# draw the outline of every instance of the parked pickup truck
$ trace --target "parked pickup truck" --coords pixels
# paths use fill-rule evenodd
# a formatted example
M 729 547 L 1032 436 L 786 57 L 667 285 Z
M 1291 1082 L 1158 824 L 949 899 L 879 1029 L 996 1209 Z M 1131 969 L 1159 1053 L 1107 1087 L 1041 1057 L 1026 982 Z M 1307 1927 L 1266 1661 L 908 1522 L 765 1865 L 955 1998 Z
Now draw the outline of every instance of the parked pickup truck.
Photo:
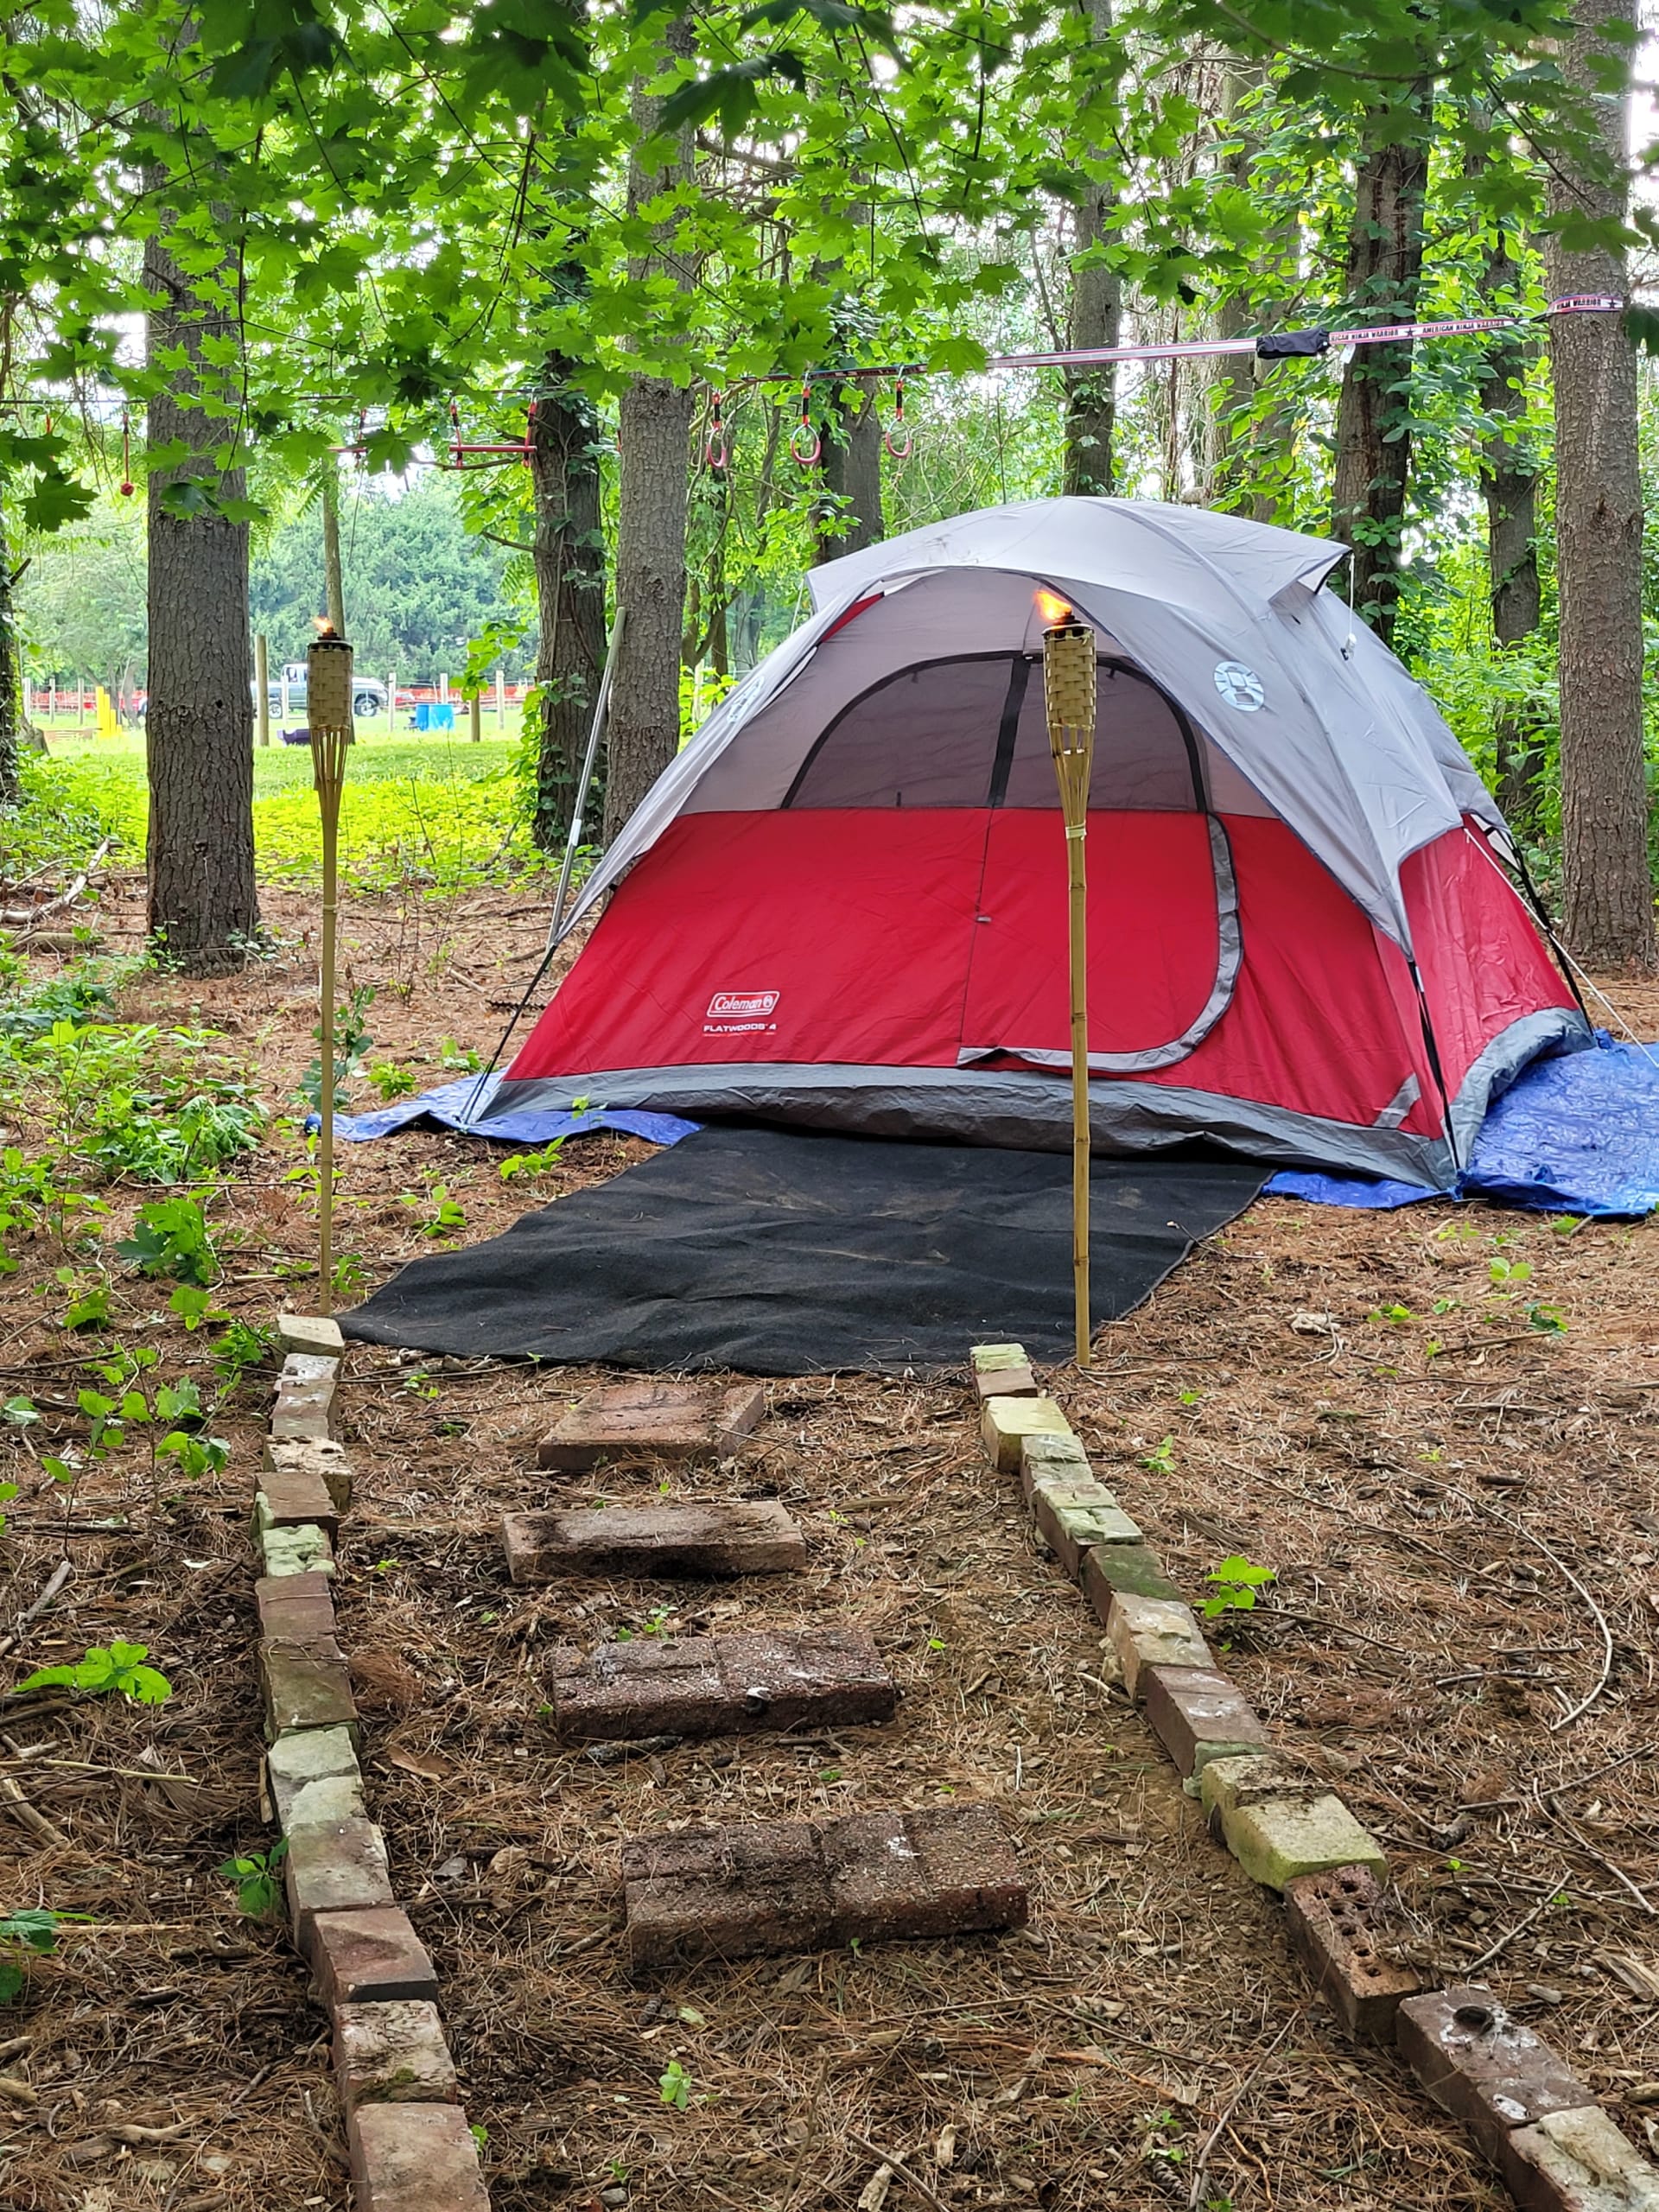
M 353 709 L 356 716 L 367 717 L 385 714 L 388 703 L 385 683 L 376 678 L 359 675 L 353 677 Z M 288 715 L 302 719 L 306 710 L 308 693 L 308 670 L 303 662 L 288 665 Z M 282 683 L 274 677 L 268 682 L 269 711 L 274 719 L 283 711 Z M 250 688 L 257 703 L 257 685 Z

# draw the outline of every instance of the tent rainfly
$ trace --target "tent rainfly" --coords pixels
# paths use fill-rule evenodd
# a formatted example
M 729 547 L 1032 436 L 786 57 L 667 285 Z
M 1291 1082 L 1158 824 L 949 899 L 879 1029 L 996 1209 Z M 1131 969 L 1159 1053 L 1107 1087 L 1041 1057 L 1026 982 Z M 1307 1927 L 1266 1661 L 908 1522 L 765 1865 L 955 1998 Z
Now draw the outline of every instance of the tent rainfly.
M 1097 632 L 1098 703 L 1088 823 L 1090 1120 L 1096 1149 L 1116 1154 L 1199 1139 L 1262 1160 L 1451 1186 L 1491 1100 L 1535 1056 L 1586 1046 L 1592 1036 L 1507 871 L 1510 842 L 1493 799 L 1425 692 L 1325 584 L 1344 547 L 1220 513 L 1147 502 L 1078 497 L 982 510 L 880 543 L 813 572 L 814 615 L 734 688 L 654 786 L 587 884 L 569 925 L 598 924 L 491 1102 L 491 1113 L 595 1103 L 1041 1150 L 1070 1142 L 1065 855 L 1043 712 L 1042 631 L 1069 610 Z

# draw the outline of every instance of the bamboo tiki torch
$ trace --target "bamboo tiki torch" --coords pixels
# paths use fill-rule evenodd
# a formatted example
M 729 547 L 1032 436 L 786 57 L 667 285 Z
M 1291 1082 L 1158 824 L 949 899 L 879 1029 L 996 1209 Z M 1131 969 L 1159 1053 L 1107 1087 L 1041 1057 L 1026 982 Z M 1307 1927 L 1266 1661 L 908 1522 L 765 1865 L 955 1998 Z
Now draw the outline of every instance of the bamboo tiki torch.
M 1044 642 L 1045 690 L 1048 732 L 1065 822 L 1069 877 L 1071 1026 L 1073 1123 L 1073 1260 L 1077 1364 L 1090 1365 L 1089 1228 L 1090 1145 L 1089 1097 L 1087 994 L 1087 901 L 1084 844 L 1096 718 L 1097 647 L 1092 626 L 1069 618 L 1045 630 Z
M 308 654 L 308 715 L 315 785 L 319 802 L 321 824 L 322 890 L 321 969 L 321 1066 L 319 1147 L 319 1313 L 333 1313 L 333 1236 L 338 829 L 347 748 L 352 738 L 353 652 L 349 644 L 329 627 L 313 642 Z

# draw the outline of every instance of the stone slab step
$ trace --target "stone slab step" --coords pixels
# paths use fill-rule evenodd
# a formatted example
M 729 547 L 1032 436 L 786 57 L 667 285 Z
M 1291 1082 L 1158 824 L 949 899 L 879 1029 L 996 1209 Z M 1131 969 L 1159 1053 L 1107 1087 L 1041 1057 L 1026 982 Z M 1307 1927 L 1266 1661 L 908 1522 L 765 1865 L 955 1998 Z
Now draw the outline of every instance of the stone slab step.
M 804 1538 L 780 1503 L 772 1501 L 632 1508 L 554 1510 L 503 1516 L 502 1534 L 510 1576 L 516 1584 L 541 1583 L 568 1575 L 731 1577 L 752 1573 L 801 1571 L 806 1565 Z
M 880 1938 L 938 1938 L 1022 1926 L 1028 1914 L 1027 1891 L 1008 1837 L 989 1805 L 857 1815 L 830 1822 L 757 1822 L 686 1830 L 627 1843 L 622 1859 L 629 1956 L 636 1969 L 702 1958 L 819 1949 Z
M 834 1726 L 888 1720 L 896 1708 L 897 1688 L 868 1637 L 854 1630 L 832 1629 L 797 1633 L 756 1633 L 684 1639 L 641 1639 L 603 1645 L 585 1655 L 567 1646 L 551 1655 L 550 1693 L 556 1732 L 566 1741 L 618 1740 L 664 1736 L 700 1737 L 756 1730 Z
M 728 1457 L 765 1414 L 765 1385 L 756 1382 L 728 1387 L 652 1379 L 603 1387 L 588 1394 L 567 1412 L 537 1448 L 537 1463 L 543 1467 L 575 1474 L 623 1460 L 655 1458 L 682 1463 Z

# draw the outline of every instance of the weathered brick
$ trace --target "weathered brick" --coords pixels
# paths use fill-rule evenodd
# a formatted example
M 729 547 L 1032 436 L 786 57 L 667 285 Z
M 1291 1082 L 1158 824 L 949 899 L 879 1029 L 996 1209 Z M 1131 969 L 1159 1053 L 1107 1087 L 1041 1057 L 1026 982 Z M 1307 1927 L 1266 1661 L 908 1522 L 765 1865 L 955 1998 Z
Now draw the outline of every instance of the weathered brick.
M 1321 1993 L 1352 2035 L 1374 2042 L 1393 2042 L 1398 2004 L 1419 1992 L 1421 1980 L 1414 1969 L 1389 1955 L 1404 1929 L 1385 1891 L 1367 1866 L 1350 1866 L 1292 1879 L 1285 1890 L 1287 1927 L 1290 1941 Z
M 982 1805 L 903 1814 L 860 1815 L 833 1822 L 761 1822 L 640 1840 L 624 1847 L 623 1866 L 630 1956 L 637 1967 L 661 1966 L 694 1958 L 816 1948 L 888 1936 L 934 1936 L 1020 1925 L 1027 1915 L 1027 1894 L 1011 1847 L 993 1811 Z
M 266 1469 L 253 1501 L 252 1527 L 256 1542 L 266 1529 L 314 1525 L 321 1529 L 333 1542 L 337 1537 L 339 1516 L 333 1496 L 318 1474 L 309 1470 L 277 1471 Z
M 1143 1533 L 1117 1503 L 1111 1493 L 1096 1484 L 1066 1490 L 1051 1482 L 1035 1489 L 1030 1503 L 1037 1527 L 1065 1571 L 1075 1580 L 1081 1580 L 1084 1555 L 1096 1546 L 1139 1545 Z
M 982 1401 L 995 1396 L 1038 1396 L 1041 1388 L 1029 1365 L 1014 1365 L 1001 1369 L 976 1370 L 976 1385 L 977 1395 Z
M 1131 1698 L 1138 1697 L 1141 1669 L 1148 1666 L 1211 1667 L 1213 1660 L 1190 1608 L 1178 1600 L 1143 1597 L 1128 1591 L 1115 1591 L 1106 1621 L 1109 1639 L 1122 1670 L 1125 1688 Z
M 289 1818 L 280 1822 L 285 1834 L 301 1827 L 314 1827 L 368 1817 L 360 1781 L 346 1776 L 331 1776 L 308 1783 L 294 1794 Z
M 452 2103 L 457 2097 L 455 2070 L 435 2005 L 425 1999 L 364 2004 L 347 2003 L 334 2008 L 333 2059 L 341 2101 L 347 2113 L 365 2103 L 392 2102 Z
M 316 1524 L 309 1523 L 292 1528 L 268 1528 L 259 1531 L 257 1541 L 267 1578 L 304 1576 L 315 1573 L 331 1576 L 334 1571 L 333 1548 L 326 1531 Z
M 810 1822 L 763 1822 L 682 1831 L 625 1844 L 622 1862 L 629 1956 L 635 1967 L 666 1965 L 681 1959 L 815 1948 L 829 1943 L 833 1913 L 817 1827 Z
M 1030 1357 L 1023 1344 L 1010 1342 L 976 1344 L 970 1349 L 970 1362 L 976 1374 L 1005 1369 L 1030 1366 Z
M 729 1456 L 765 1414 L 765 1384 L 749 1382 L 720 1389 L 706 1384 L 642 1379 L 589 1392 L 566 1413 L 537 1451 L 539 1465 L 567 1472 L 582 1472 L 607 1464 L 651 1458 L 682 1462 Z
M 356 1798 L 343 1810 L 363 1815 L 362 1778 L 350 1727 L 340 1726 L 298 1730 L 279 1735 L 270 1745 L 266 1754 L 267 1783 L 283 1829 L 322 1819 L 321 1801 L 307 1796 L 323 1784 L 343 1784 Z M 343 1811 L 331 1809 L 328 1818 L 343 1817 Z
M 349 2114 L 347 2130 L 355 2212 L 489 2212 L 489 2202 L 479 2167 L 477 2148 L 461 2107 L 452 2103 L 364 2103 Z
M 535 1583 L 569 1574 L 643 1576 L 673 1575 L 721 1577 L 804 1569 L 807 1556 L 802 1534 L 781 1505 L 774 1501 L 545 1511 L 504 1516 L 502 1529 L 509 1573 L 515 1583 Z
M 1269 1798 L 1224 1810 L 1220 1817 L 1224 1840 L 1246 1873 L 1265 1886 L 1282 1891 L 1296 1877 L 1351 1865 L 1367 1866 L 1380 1879 L 1386 1878 L 1386 1859 L 1382 1850 L 1338 1796 L 1329 1792 L 1310 1797 Z
M 276 1326 L 278 1343 L 283 1352 L 340 1360 L 344 1354 L 344 1339 L 337 1322 L 331 1318 L 299 1315 L 283 1311 L 277 1315 Z
M 668 1735 L 697 1737 L 765 1728 L 842 1726 L 888 1719 L 896 1707 L 897 1688 L 867 1636 L 832 1628 L 793 1633 L 760 1633 L 697 1639 L 640 1639 L 599 1647 L 588 1655 L 565 1648 L 553 1653 L 550 1693 L 556 1731 L 565 1741 L 601 1740 Z
M 333 1393 L 338 1379 L 338 1360 L 331 1355 L 318 1356 L 302 1352 L 289 1352 L 285 1357 L 278 1377 L 277 1389 L 298 1389 L 317 1385 Z
M 1039 1489 L 1051 1483 L 1079 1484 L 1096 1481 L 1080 1440 L 1069 1431 L 1064 1433 L 1037 1432 L 1020 1438 L 1020 1468 L 1023 1494 L 1029 1504 Z
M 375 2002 L 436 1998 L 437 1980 L 433 1963 L 404 1912 L 394 1905 L 321 1912 L 295 1931 L 296 1943 L 309 1968 L 319 2002 L 329 2010 L 344 2002 Z
M 721 1678 L 734 1707 L 741 1708 L 747 1726 L 779 1729 L 881 1722 L 891 1719 L 897 1705 L 897 1687 L 867 1634 L 853 1630 L 830 1628 L 793 1632 L 736 1634 L 715 1639 Z
M 1225 1676 L 1213 1669 L 1150 1666 L 1142 1669 L 1140 1682 L 1147 1722 L 1183 1776 L 1201 1772 L 1212 1758 L 1248 1753 L 1268 1742 L 1267 1730 L 1246 1699 Z
M 269 1427 L 272 1440 L 287 1440 L 326 1438 L 328 1434 L 339 1366 L 335 1360 L 295 1353 L 286 1358 L 276 1385 L 275 1402 Z
M 1287 1759 L 1268 1751 L 1248 1751 L 1241 1754 L 1220 1755 L 1205 1765 L 1200 1777 L 1200 1795 L 1204 1809 L 1215 1824 L 1224 1813 L 1243 1805 L 1290 1797 L 1313 1797 L 1325 1793 L 1326 1783 Z
M 1659 2212 L 1659 2169 L 1632 2146 L 1603 2108 L 1588 2104 L 1581 2108 L 1549 2113 L 1534 2124 L 1513 2129 L 1502 2145 L 1497 2162 L 1521 2212 Z
M 314 1570 L 302 1574 L 258 1578 L 254 1586 L 261 1633 L 265 1639 L 297 1644 L 333 1637 L 335 1627 L 331 1576 Z
M 268 1742 L 272 1742 L 287 1732 L 353 1725 L 358 1717 L 347 1664 L 337 1644 L 330 1648 L 320 1643 L 304 1647 L 268 1643 L 260 1646 L 259 1668 Z
M 1082 1555 L 1080 1581 L 1102 1624 L 1109 1623 L 1113 1604 L 1119 1592 L 1169 1602 L 1180 1602 L 1180 1591 L 1169 1579 L 1157 1554 L 1143 1544 L 1117 1542 L 1091 1546 Z
M 1042 1395 L 986 1398 L 982 1406 L 981 1430 L 986 1451 L 993 1465 L 1002 1473 L 1015 1473 L 1020 1470 L 1022 1439 L 1037 1433 L 1070 1436 L 1072 1433 L 1059 1406 L 1052 1399 Z
M 982 1803 L 853 1816 L 823 1825 L 821 1830 L 835 1921 L 832 1940 L 839 1943 L 888 1937 L 925 1939 L 1023 1926 L 1028 1913 L 1027 1891 L 1007 1835 L 993 1808 Z
M 1514 2019 L 1489 1987 L 1461 1985 L 1406 1999 L 1396 2008 L 1395 2035 L 1398 2048 L 1424 2090 L 1438 2106 L 1469 2126 L 1491 2159 L 1502 2164 L 1511 2132 L 1556 2113 L 1573 2111 L 1593 2104 L 1592 2094 L 1551 2047 L 1530 2028 Z
M 668 1735 L 698 1737 L 720 1733 L 733 1724 L 712 1638 L 654 1638 L 601 1646 L 587 1654 L 574 1647 L 556 1647 L 550 1655 L 547 1687 L 555 1732 L 565 1742 L 596 1741 Z
M 335 1511 L 343 1515 L 349 1508 L 353 1491 L 349 1460 L 344 1446 L 331 1439 L 275 1440 L 267 1438 L 263 1449 L 263 1464 L 268 1471 L 284 1472 L 304 1471 L 317 1477 L 328 1492 Z
M 365 1819 L 353 1817 L 289 1830 L 288 1850 L 283 1863 L 290 1924 L 297 1931 L 319 1914 L 394 1905 L 384 1836 L 378 1827 Z

